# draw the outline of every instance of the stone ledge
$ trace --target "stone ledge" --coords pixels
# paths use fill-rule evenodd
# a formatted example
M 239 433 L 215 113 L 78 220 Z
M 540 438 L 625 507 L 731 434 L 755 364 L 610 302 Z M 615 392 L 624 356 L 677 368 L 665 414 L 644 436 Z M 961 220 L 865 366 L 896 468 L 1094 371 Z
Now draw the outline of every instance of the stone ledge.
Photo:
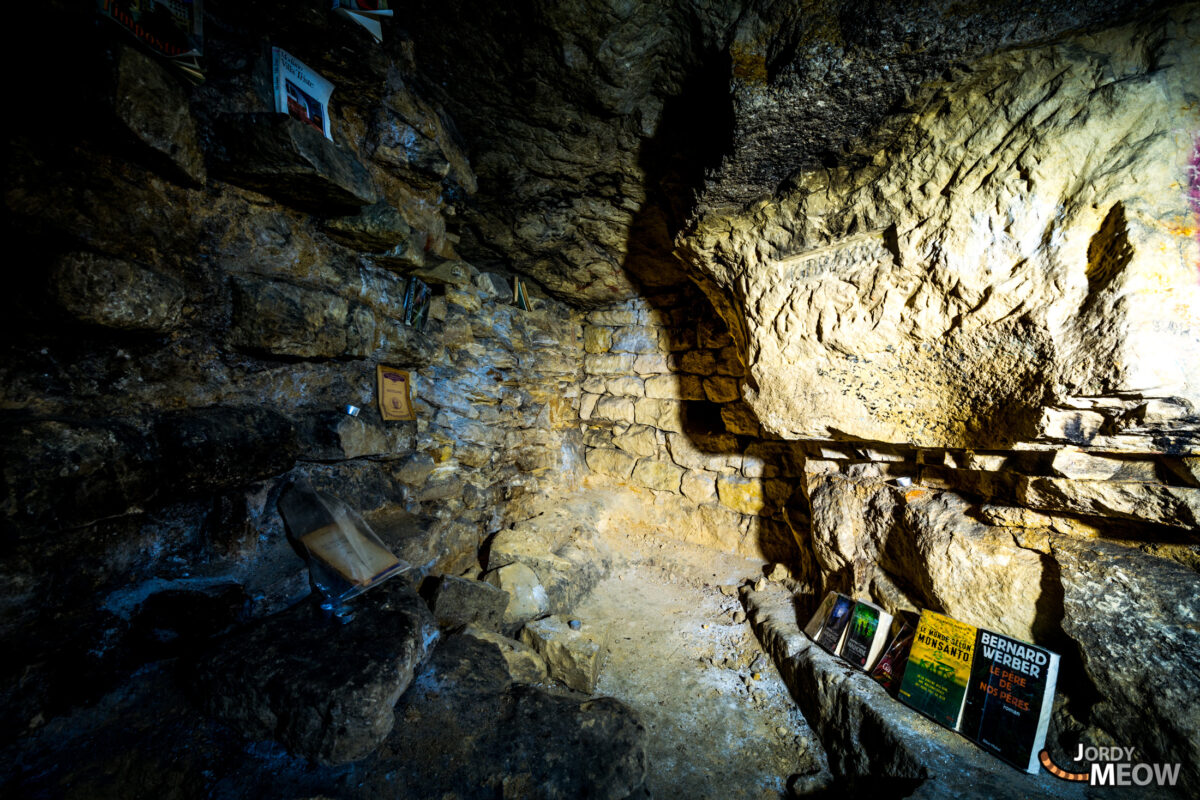
M 817 647 L 800 630 L 793 595 L 778 584 L 768 584 L 762 591 L 746 590 L 743 599 L 753 628 L 764 649 L 770 654 L 807 720 L 820 737 L 828 755 L 831 771 L 840 778 L 917 780 L 921 783 L 909 798 L 1007 798 L 1012 797 L 1085 798 L 1088 787 L 1069 784 L 1044 773 L 1037 776 L 1025 774 L 976 748 L 966 739 L 930 721 L 893 698 L 869 676 Z
M 379 198 L 367 169 L 352 156 L 312 128 L 283 114 L 265 113 L 227 114 L 219 118 L 216 129 L 224 150 L 219 162 L 221 176 L 237 184 L 266 194 L 294 207 L 325 213 L 355 213 L 362 206 L 373 204 Z

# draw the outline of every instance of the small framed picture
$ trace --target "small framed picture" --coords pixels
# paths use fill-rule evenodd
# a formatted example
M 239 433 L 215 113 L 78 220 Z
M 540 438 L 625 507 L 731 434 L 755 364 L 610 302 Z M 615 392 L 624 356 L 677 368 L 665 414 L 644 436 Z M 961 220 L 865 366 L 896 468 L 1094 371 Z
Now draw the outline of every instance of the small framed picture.
M 411 393 L 411 380 L 409 372 L 382 365 L 377 365 L 377 395 L 381 415 L 384 421 L 403 421 L 416 419 Z

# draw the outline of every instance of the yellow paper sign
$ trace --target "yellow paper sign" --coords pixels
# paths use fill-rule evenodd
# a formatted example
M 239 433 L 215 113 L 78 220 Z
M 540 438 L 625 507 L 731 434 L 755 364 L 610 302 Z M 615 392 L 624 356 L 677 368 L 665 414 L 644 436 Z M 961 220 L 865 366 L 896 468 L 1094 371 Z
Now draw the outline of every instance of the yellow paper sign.
M 411 381 L 409 372 L 385 366 L 380 364 L 377 368 L 378 402 L 382 418 L 386 421 L 414 420 L 416 416 L 411 397 Z

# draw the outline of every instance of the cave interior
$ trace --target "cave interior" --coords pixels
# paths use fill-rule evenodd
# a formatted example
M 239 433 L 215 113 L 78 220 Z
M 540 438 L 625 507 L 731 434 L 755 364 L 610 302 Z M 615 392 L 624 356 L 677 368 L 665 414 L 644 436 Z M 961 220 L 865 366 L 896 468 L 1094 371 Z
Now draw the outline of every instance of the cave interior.
M 371 27 L 318 1 L 49 2 L 12 7 L 5 33 L 11 60 L 4 227 L 10 259 L 0 376 L 3 794 L 41 798 L 471 798 L 1090 797 L 1088 783 L 1018 769 L 905 705 L 866 673 L 813 644 L 801 630 L 831 590 L 911 621 L 925 609 L 1059 654 L 1045 750 L 1068 773 L 1115 759 L 1174 768 L 1171 781 L 1131 780 L 1133 796 L 1196 796 L 1200 787 L 1200 4 L 1168 1 L 524 0 L 397 3 Z M 334 87 L 309 123 L 280 109 L 280 51 Z M 330 529 L 387 580 L 329 572 L 314 535 Z M 192 63 L 161 54 L 180 33 L 170 13 L 199 15 L 203 43 Z

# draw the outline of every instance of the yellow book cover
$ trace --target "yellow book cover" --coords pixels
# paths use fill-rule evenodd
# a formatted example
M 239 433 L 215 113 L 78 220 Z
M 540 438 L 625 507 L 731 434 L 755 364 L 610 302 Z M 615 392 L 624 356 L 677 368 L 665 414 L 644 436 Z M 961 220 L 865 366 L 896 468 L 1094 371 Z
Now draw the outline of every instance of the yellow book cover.
M 957 730 L 960 722 L 966 689 L 969 682 L 977 628 L 926 609 L 921 615 L 898 695 L 903 702 L 949 728 Z
M 350 526 L 333 523 L 303 536 L 300 540 L 312 555 L 331 567 L 350 583 L 357 586 L 368 586 L 384 573 L 388 572 L 399 563 L 398 558 L 387 550 L 379 546 Z

